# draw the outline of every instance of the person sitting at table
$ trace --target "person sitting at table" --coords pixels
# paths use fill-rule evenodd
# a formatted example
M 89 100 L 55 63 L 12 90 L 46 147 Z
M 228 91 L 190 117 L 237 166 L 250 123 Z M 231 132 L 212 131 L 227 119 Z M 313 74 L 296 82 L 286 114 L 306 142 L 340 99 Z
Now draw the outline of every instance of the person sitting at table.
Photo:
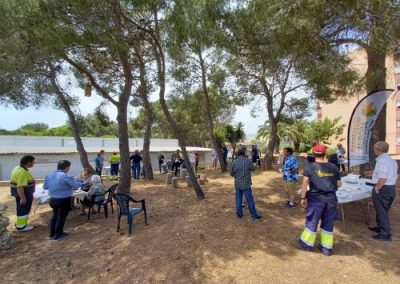
M 73 176 L 67 174 L 71 166 L 71 162 L 67 160 L 60 160 L 57 165 L 57 169 L 51 173 L 46 177 L 43 185 L 43 189 L 48 189 L 50 198 L 49 204 L 53 211 L 53 215 L 50 224 L 50 233 L 49 238 L 56 240 L 62 240 L 69 237 L 70 233 L 64 231 L 65 222 L 71 208 L 72 203 L 71 199 L 73 195 L 73 190 L 80 188 L 83 182 L 80 180 L 75 180 Z
M 104 186 L 99 175 L 92 175 L 91 178 L 91 185 L 87 196 L 81 202 L 81 215 L 85 215 L 85 208 L 87 208 L 91 207 L 93 201 L 94 202 L 99 202 L 103 200 L 104 200 L 104 195 L 98 196 L 93 196 L 96 195 L 104 194 Z M 96 212 L 92 206 L 93 211 L 92 211 L 94 215 Z
M 91 185 L 91 178 L 94 174 L 93 170 L 91 168 L 87 167 L 88 168 L 85 168 L 81 174 L 80 173 L 79 179 L 83 181 L 81 188 L 84 191 L 88 192 Z

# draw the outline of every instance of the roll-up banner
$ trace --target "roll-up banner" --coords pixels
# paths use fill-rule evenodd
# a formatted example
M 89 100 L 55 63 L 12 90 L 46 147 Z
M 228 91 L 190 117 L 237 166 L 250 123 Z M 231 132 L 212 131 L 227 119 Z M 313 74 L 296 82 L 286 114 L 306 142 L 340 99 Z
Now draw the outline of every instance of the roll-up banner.
M 372 129 L 379 114 L 387 100 L 394 90 L 388 89 L 375 92 L 368 95 L 359 101 L 354 110 L 350 118 L 348 130 L 348 159 L 349 167 L 360 165 L 369 162 L 369 147 Z

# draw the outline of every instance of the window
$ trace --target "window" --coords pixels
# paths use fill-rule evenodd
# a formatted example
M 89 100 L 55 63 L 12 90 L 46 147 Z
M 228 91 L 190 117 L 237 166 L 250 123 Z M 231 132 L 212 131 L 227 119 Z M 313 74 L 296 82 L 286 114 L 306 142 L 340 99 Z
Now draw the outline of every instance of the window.
M 400 74 L 400 63 L 396 63 L 394 69 L 394 73 L 396 74 Z
M 400 137 L 396 137 L 396 145 L 400 145 Z
M 397 91 L 400 91 L 400 84 L 398 85 L 397 86 Z
M 400 128 L 400 120 L 397 120 L 396 123 L 396 127 L 399 128 Z
M 396 107 L 399 108 L 400 108 L 400 100 L 396 100 Z

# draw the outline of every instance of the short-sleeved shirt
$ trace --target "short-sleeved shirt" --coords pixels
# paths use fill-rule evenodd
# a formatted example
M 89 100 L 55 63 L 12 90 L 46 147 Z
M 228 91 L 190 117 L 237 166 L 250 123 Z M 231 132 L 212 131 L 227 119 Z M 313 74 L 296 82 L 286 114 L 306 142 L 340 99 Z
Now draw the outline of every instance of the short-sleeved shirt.
M 298 181 L 298 163 L 296 159 L 293 155 L 290 155 L 284 159 L 283 166 L 283 177 L 284 181 L 290 182 L 294 182 Z
M 133 164 L 137 164 L 141 162 L 142 160 L 142 158 L 140 154 L 136 154 L 136 153 L 132 155 L 131 154 L 130 160 L 131 160 Z
M 32 175 L 29 171 L 29 170 L 24 168 L 20 166 L 16 166 L 12 171 L 10 179 L 11 187 L 11 195 L 15 196 L 17 193 L 17 187 L 24 187 L 25 190 L 30 189 L 34 190 L 34 179 Z
M 340 178 L 339 171 L 336 165 L 328 162 L 326 163 L 315 162 L 307 165 L 303 171 L 303 175 L 309 178 L 310 185 L 310 189 L 307 193 L 307 199 L 312 201 L 316 201 L 328 203 L 337 203 L 337 198 L 336 194 L 337 188 L 337 182 Z
M 23 187 L 28 186 L 29 183 L 33 182 L 34 179 L 33 178 L 32 174 L 26 169 L 20 166 L 16 166 L 13 170 L 11 174 L 10 181 L 15 184 L 16 184 L 17 187 Z
M 382 178 L 386 179 L 385 184 L 386 185 L 395 185 L 398 177 L 397 170 L 398 172 L 398 167 L 397 162 L 386 153 L 385 153 L 383 154 L 382 154 L 376 158 L 376 164 L 374 169 L 373 172 L 372 178 L 373 182 L 377 183 L 378 179 Z

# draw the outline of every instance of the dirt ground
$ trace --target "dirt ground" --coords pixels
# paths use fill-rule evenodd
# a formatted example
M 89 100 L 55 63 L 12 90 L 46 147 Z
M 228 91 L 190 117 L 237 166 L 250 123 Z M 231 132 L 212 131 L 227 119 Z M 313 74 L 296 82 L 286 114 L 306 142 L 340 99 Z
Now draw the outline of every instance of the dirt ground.
M 400 283 L 400 220 L 399 197 L 392 206 L 391 217 L 393 232 L 393 242 L 372 241 L 359 204 L 349 204 L 345 206 L 346 230 L 342 228 L 342 221 L 336 221 L 334 255 L 330 257 L 323 256 L 317 249 L 312 253 L 295 249 L 296 241 L 303 228 L 304 221 L 303 208 L 285 209 L 282 205 L 286 200 L 282 181 L 278 172 L 257 170 L 253 176 L 253 186 L 257 209 L 264 216 L 261 222 L 251 221 L 246 207 L 244 218 L 238 219 L 235 215 L 233 180 L 229 175 L 204 170 L 208 175 L 209 182 L 203 187 L 207 199 L 198 202 L 193 191 L 181 181 L 178 189 L 165 186 L 163 175 L 157 175 L 154 182 L 133 181 L 131 192 L 137 196 L 145 197 L 148 208 L 149 225 L 145 226 L 143 216 L 136 217 L 133 236 L 128 236 L 126 220 L 123 216 L 121 233 L 116 233 L 117 213 L 107 219 L 101 214 L 95 214 L 89 222 L 86 217 L 70 213 L 66 225 L 66 230 L 72 233 L 68 239 L 58 242 L 46 239 L 48 233 L 47 224 L 52 212 L 47 205 L 40 205 L 30 221 L 38 227 L 30 233 L 13 232 L 18 247 L 7 251 L 0 251 L 0 283 L 159 283 L 374 283 Z M 0 201 L 10 205 L 7 213 L 13 223 L 15 219 L 15 201 L 8 195 L 9 189 L 3 186 L 0 190 Z

